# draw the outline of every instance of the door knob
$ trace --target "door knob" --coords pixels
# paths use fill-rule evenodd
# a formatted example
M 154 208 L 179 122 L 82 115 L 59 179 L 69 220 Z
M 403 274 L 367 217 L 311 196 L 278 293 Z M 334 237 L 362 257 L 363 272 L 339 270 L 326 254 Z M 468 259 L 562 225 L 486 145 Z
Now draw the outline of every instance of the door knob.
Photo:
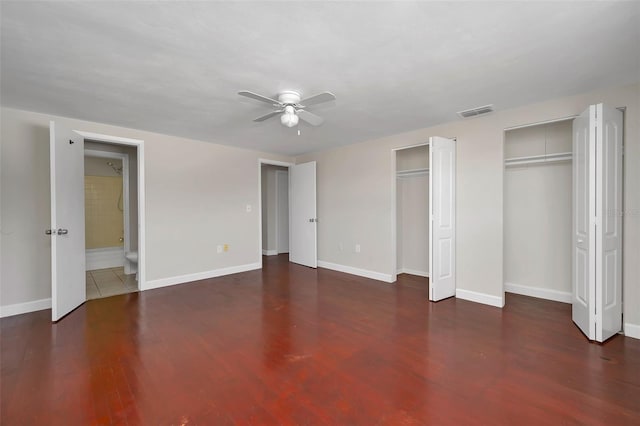
M 59 228 L 58 227 L 57 234 L 60 235 L 64 235 L 68 234 L 68 230 L 67 229 Z
M 54 235 L 55 233 L 55 231 L 51 229 L 46 229 L 45 232 L 46 235 Z

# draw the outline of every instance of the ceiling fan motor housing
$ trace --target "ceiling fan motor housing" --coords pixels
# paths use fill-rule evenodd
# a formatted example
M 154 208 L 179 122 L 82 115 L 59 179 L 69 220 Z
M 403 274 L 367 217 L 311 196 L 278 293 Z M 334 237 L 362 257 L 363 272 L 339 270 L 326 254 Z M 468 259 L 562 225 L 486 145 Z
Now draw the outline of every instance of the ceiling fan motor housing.
M 301 97 L 299 93 L 294 91 L 282 91 L 278 96 L 278 100 L 283 104 L 287 105 L 298 104 L 300 101 Z

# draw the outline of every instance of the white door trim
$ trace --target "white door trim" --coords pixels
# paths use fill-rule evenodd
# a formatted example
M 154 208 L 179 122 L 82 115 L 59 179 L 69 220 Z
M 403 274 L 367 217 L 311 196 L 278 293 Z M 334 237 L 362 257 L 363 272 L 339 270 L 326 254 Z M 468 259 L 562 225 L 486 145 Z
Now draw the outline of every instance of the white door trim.
M 392 249 L 392 258 L 391 281 L 394 284 L 397 280 L 398 271 L 397 264 L 397 151 L 414 148 L 422 146 L 429 146 L 429 141 L 425 142 L 391 149 L 391 221 Z
M 144 140 L 107 135 L 89 132 L 74 130 L 87 140 L 119 145 L 133 146 L 137 148 L 137 178 L 138 200 L 138 271 L 137 273 L 139 290 L 146 290 L 146 238 L 145 185 L 145 171 L 144 167 L 145 163 L 144 144 Z
M 122 196 L 123 206 L 124 232 L 124 238 L 123 257 L 130 249 L 130 228 L 129 187 L 129 155 L 125 153 L 120 153 L 103 151 L 88 149 L 84 149 L 85 157 L 91 157 L 117 159 L 122 161 L 123 194 Z M 129 261 L 125 259 L 124 264 L 125 274 L 131 274 Z
M 258 163 L 258 210 L 259 214 L 257 215 L 258 219 L 258 255 L 260 270 L 263 266 L 262 256 L 263 254 L 262 223 L 262 165 L 271 165 L 285 167 L 290 171 L 291 166 L 296 165 L 293 163 L 285 162 L 274 160 L 259 158 Z M 289 215 L 290 213 L 291 206 L 289 202 Z M 289 187 L 290 185 L 290 172 L 289 174 Z M 291 230 L 291 226 L 289 221 L 289 230 Z M 291 233 L 289 233 L 289 238 L 291 238 Z M 276 228 L 277 230 L 277 223 Z

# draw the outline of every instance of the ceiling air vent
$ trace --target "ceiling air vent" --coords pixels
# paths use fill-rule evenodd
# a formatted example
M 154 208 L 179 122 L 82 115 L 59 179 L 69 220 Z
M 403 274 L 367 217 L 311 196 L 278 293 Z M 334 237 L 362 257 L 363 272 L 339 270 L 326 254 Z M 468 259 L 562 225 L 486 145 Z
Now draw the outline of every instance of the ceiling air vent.
M 464 118 L 468 118 L 485 114 L 489 113 L 494 111 L 492 103 L 491 105 L 487 105 L 466 110 L 458 112 L 457 113 L 460 117 Z

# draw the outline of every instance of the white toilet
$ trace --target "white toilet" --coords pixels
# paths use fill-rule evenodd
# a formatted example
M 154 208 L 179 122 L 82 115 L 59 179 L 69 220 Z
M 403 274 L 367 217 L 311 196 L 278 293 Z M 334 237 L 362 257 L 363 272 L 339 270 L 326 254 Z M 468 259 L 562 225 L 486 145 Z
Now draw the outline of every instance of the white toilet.
M 138 276 L 137 272 L 138 268 L 138 252 L 136 251 L 125 252 L 125 258 L 129 261 L 131 265 L 130 265 L 133 270 L 135 270 L 136 274 L 135 279 L 138 280 Z

